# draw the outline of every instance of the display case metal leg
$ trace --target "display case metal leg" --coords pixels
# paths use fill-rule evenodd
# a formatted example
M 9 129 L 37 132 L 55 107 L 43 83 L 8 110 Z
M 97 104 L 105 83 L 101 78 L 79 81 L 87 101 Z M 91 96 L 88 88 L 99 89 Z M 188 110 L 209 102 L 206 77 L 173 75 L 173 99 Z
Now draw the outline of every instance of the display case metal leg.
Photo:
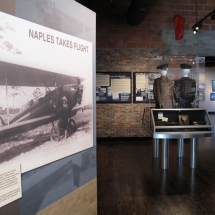
M 153 141 L 153 156 L 154 158 L 158 158 L 159 156 L 159 139 L 158 138 L 154 138 Z
M 179 138 L 178 140 L 177 138 L 178 144 L 178 156 L 179 158 L 183 157 L 184 153 L 184 138 Z
M 191 154 L 190 159 L 191 157 L 190 166 L 191 168 L 195 168 L 196 166 L 196 138 L 191 138 L 190 141 Z
M 168 169 L 169 167 L 169 140 L 167 139 L 162 139 L 162 167 L 161 165 L 162 169 Z

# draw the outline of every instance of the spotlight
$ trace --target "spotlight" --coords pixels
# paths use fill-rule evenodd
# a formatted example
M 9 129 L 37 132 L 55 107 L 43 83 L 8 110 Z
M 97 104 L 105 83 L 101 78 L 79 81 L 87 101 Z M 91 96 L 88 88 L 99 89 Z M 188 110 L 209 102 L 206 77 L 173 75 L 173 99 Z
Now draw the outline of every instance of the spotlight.
M 196 34 L 198 31 L 194 29 L 193 32 L 193 34 Z
M 198 30 L 202 28 L 203 27 L 202 23 L 200 23 L 196 26 L 196 30 Z
M 214 20 L 215 20 L 215 11 L 213 15 L 212 13 L 211 19 Z

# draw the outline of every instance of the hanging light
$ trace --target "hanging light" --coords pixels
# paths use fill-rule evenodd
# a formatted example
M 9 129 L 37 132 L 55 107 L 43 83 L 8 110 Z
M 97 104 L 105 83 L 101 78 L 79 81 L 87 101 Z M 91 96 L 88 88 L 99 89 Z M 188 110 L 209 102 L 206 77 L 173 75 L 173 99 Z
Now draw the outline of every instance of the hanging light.
M 214 10 L 211 12 L 203 18 L 192 27 L 193 31 L 193 34 L 196 34 L 200 28 L 201 29 L 203 26 L 203 24 L 202 24 L 204 20 L 208 18 L 210 15 L 211 17 L 212 18 L 210 19 L 215 20 L 215 10 Z
M 196 26 L 196 30 L 198 30 L 202 28 L 203 27 L 202 23 L 200 23 Z

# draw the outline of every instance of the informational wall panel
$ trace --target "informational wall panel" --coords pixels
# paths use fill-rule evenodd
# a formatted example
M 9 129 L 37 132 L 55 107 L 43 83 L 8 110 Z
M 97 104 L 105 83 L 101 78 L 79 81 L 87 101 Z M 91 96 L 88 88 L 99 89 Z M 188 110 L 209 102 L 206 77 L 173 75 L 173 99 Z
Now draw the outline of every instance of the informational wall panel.
M 205 108 L 206 108 L 208 112 L 215 112 L 215 68 L 213 67 L 208 67 L 206 68 L 205 69 L 205 96 L 204 94 L 205 101 Z M 204 93 L 204 91 L 202 92 Z
M 101 72 L 97 72 L 96 79 L 96 101 L 99 103 L 130 103 L 131 101 L 131 72 L 107 72 L 103 73 Z
M 154 80 L 160 77 L 160 75 L 159 73 L 139 72 L 134 72 L 133 75 L 133 102 L 137 103 L 141 103 L 154 102 L 153 88 Z

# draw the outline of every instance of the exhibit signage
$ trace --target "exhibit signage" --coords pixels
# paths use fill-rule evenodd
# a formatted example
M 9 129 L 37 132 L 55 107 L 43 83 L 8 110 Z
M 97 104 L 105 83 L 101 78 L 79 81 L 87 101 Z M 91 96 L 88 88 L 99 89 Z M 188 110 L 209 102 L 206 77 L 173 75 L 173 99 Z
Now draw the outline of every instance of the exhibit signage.
M 1 207 L 22 197 L 21 180 L 20 165 L 18 165 L 10 167 L 0 170 L 0 207 Z
M 0 20 L 2 31 L 1 30 L 0 47 L 0 60 L 6 62 L 44 70 L 69 75 L 73 74 L 75 75 L 84 76 L 87 71 L 92 69 L 92 43 L 64 33 L 39 25 L 13 16 L 0 12 Z
M 97 103 L 130 103 L 131 101 L 131 73 L 129 72 L 107 72 L 101 73 L 103 72 L 97 72 L 96 77 L 96 99 Z
M 0 164 L 2 169 L 13 165 L 17 162 L 21 164 L 22 173 L 87 149 L 93 146 L 93 89 L 92 84 L 93 80 L 93 59 L 92 43 L 84 40 L 28 21 L 0 12 L 0 24 L 1 28 L 0 37 L 0 138 L 0 150 L 2 157 Z M 62 107 L 66 108 L 68 113 L 63 120 Z M 63 100 L 67 102 L 63 107 Z
M 160 77 L 160 73 L 153 72 L 134 72 L 133 75 L 133 102 L 138 103 L 144 103 L 155 102 L 154 98 L 153 89 L 154 80 Z

